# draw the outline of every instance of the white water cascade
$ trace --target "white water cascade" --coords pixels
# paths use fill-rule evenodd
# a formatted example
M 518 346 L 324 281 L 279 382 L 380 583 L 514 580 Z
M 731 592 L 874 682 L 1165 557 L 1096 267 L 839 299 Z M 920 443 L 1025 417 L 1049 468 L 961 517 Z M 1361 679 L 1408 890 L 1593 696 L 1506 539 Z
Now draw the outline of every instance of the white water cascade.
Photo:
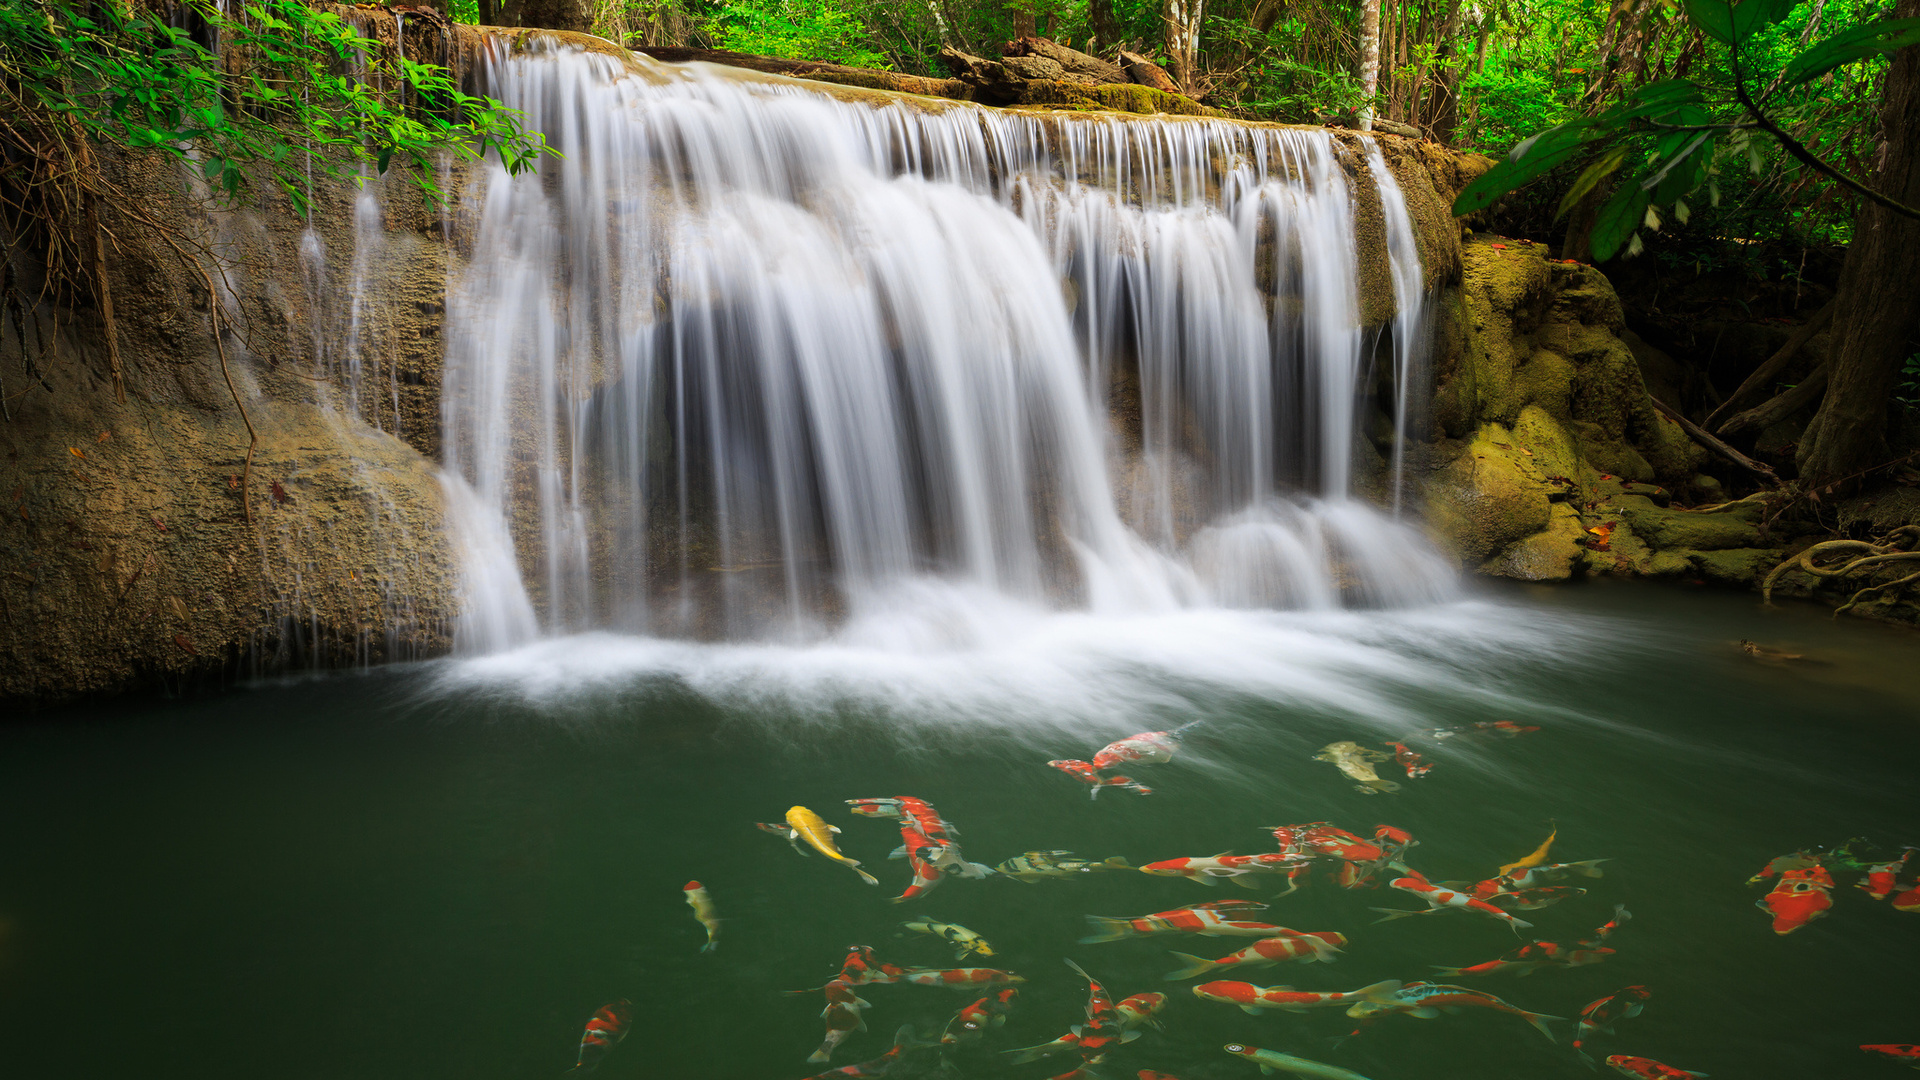
M 476 175 L 455 226 L 471 254 L 450 295 L 443 393 L 446 461 L 465 559 L 463 646 L 485 652 L 548 633 L 603 627 L 659 635 L 811 641 L 877 611 L 934 607 L 928 590 L 981 603 L 1126 614 L 1215 606 L 1311 608 L 1416 604 L 1449 595 L 1453 574 L 1410 527 L 1352 495 L 1372 386 L 1393 386 L 1391 462 L 1375 486 L 1397 500 L 1400 453 L 1425 340 L 1419 259 L 1402 199 L 1376 148 L 1361 161 L 1330 133 L 1204 120 L 1019 113 L 929 102 L 843 100 L 801 84 L 538 47 L 486 59 L 483 83 L 566 155 L 516 179 L 494 165 Z M 1362 327 L 1353 176 L 1371 177 L 1383 208 L 1396 305 L 1389 349 Z

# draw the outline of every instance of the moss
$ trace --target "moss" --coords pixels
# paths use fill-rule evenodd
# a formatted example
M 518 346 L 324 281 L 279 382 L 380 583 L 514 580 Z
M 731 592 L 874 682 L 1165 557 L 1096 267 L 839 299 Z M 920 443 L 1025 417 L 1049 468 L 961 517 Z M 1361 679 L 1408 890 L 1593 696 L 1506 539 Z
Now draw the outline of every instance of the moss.
M 1205 117 L 1217 117 L 1223 115 L 1186 97 L 1135 84 L 1111 84 L 1089 85 L 1060 81 L 1032 80 L 1024 84 L 1020 105 L 1055 109 L 1065 107 L 1078 111 L 1092 109 L 1124 112 L 1142 115 L 1169 114 Z
M 1508 545 L 1547 528 L 1550 523 L 1549 485 L 1526 456 L 1514 448 L 1511 432 L 1498 425 L 1488 425 L 1427 485 L 1428 522 L 1438 541 L 1465 566 L 1479 565 Z
M 1577 512 L 1564 502 L 1551 505 L 1548 527 L 1511 545 L 1479 568 L 1481 573 L 1530 581 L 1561 581 L 1572 577 L 1582 564 L 1584 528 Z
M 1722 513 L 1700 513 L 1662 508 L 1641 495 L 1623 495 L 1616 504 L 1638 534 L 1647 537 L 1656 547 L 1708 551 L 1755 547 L 1761 541 L 1757 528 L 1737 515 Z
M 1782 552 L 1777 549 L 1747 548 L 1735 548 L 1722 550 L 1687 553 L 1692 568 L 1708 580 L 1721 584 L 1752 587 L 1782 559 Z

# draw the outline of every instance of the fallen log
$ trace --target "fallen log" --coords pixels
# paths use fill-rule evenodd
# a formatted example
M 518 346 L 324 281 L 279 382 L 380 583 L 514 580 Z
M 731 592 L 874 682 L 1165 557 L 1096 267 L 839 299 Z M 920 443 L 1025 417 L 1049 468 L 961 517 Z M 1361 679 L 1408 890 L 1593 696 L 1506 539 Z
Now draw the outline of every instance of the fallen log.
M 1703 446 L 1736 465 L 1756 474 L 1777 485 L 1780 481 L 1771 468 L 1750 458 L 1736 450 L 1657 398 L 1649 395 L 1649 399 L 1660 414 L 1680 425 L 1688 435 Z
M 1824 362 L 1797 385 L 1759 405 L 1733 416 L 1718 428 L 1718 435 L 1728 437 L 1750 429 L 1764 428 L 1787 418 L 1805 408 L 1817 404 L 1824 391 L 1829 376 L 1828 365 Z
M 1132 82 L 1170 93 L 1180 93 L 1179 88 L 1168 73 L 1156 63 L 1145 56 L 1123 50 L 1118 54 L 1127 75 Z
M 1110 83 L 1125 83 L 1131 81 L 1127 72 L 1121 66 L 1042 37 L 1025 37 L 1007 43 L 1003 49 L 1003 57 L 1040 57 L 1056 62 L 1068 76 L 1079 76 L 1095 84 Z

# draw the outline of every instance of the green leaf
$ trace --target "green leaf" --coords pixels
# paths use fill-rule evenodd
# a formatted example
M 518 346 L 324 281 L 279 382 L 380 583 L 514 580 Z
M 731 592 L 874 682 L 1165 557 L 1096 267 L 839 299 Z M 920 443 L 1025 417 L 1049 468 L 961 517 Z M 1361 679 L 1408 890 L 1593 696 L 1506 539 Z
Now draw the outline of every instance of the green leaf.
M 1734 46 L 1742 44 L 1756 32 L 1781 20 L 1798 4 L 1798 0 L 1684 0 L 1684 8 L 1690 21 L 1709 36 L 1727 45 Z
M 1782 73 L 1782 85 L 1789 86 L 1804 84 L 1841 66 L 1878 55 L 1889 55 L 1901 48 L 1920 44 L 1920 18 L 1883 21 L 1850 29 L 1834 35 L 1811 47 L 1790 61 Z
M 1582 119 L 1550 128 L 1518 144 L 1507 157 L 1467 186 L 1457 198 L 1452 211 L 1455 216 L 1461 216 L 1487 207 L 1504 194 L 1529 182 L 1576 157 L 1588 144 L 1611 135 L 1611 127 L 1599 121 Z
M 1600 263 L 1612 258 L 1626 244 L 1643 222 L 1651 194 L 1643 182 L 1627 183 L 1619 187 L 1598 214 L 1590 238 L 1590 246 L 1594 261 Z
M 1624 146 L 1615 146 L 1600 156 L 1584 170 L 1562 198 L 1556 211 L 1556 219 L 1565 216 L 1584 197 L 1622 165 L 1628 156 L 1628 148 Z
M 1711 157 L 1712 132 L 1698 132 L 1682 148 L 1665 156 L 1664 164 L 1659 170 L 1641 181 L 1641 186 L 1651 192 L 1651 202 L 1661 205 L 1671 204 L 1693 190 L 1704 176 L 1704 170 Z

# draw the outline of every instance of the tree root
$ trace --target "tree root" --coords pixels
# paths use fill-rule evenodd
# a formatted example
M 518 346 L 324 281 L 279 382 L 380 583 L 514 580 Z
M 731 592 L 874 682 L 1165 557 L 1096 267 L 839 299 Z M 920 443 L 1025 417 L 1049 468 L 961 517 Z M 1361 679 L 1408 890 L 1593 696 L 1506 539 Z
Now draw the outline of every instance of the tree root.
M 1827 579 L 1842 578 L 1859 571 L 1897 563 L 1920 562 L 1920 525 L 1904 525 L 1892 530 L 1877 542 L 1856 540 L 1833 540 L 1814 544 L 1774 568 L 1762 582 L 1763 600 L 1770 605 L 1773 589 L 1787 572 L 1798 569 L 1813 577 Z M 1920 570 L 1898 579 L 1861 588 L 1834 613 L 1835 617 L 1856 607 L 1871 595 L 1896 591 L 1920 578 Z M 1840 561 L 1823 561 L 1837 556 Z

